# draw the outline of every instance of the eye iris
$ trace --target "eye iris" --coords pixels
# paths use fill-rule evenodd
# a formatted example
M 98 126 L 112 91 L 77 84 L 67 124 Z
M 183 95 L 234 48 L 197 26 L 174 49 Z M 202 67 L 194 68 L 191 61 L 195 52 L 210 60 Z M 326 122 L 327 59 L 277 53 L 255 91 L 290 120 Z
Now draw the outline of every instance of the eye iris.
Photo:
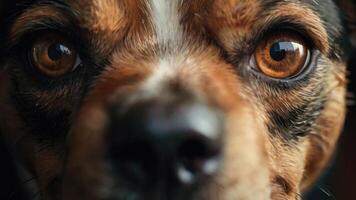
M 268 37 L 259 44 L 256 50 L 255 55 L 256 64 L 259 70 L 264 74 L 270 77 L 279 79 L 291 77 L 299 73 L 304 66 L 307 61 L 309 51 L 304 41 L 301 37 L 296 34 L 278 34 Z
M 49 34 L 42 37 L 34 41 L 31 51 L 31 60 L 32 66 L 36 68 L 40 72 L 45 75 L 53 77 L 65 75 L 67 73 L 72 71 L 76 68 L 77 55 L 72 46 L 63 38 L 57 35 L 53 34 Z

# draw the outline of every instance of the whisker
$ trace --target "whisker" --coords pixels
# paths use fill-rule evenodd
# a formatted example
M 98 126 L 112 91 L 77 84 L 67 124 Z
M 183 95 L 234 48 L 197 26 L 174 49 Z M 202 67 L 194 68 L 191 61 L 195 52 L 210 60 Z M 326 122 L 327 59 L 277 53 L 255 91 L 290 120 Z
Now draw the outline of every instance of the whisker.
M 352 107 L 350 106 L 354 106 L 356 105 L 355 96 L 352 92 L 348 92 L 346 95 L 347 106 Z
M 35 180 L 37 178 L 34 177 L 32 177 L 28 179 L 21 182 L 21 184 L 25 184 Z
M 318 186 L 318 189 L 328 197 L 333 200 L 336 200 L 335 196 L 332 194 L 330 190 L 324 187 L 324 188 L 320 186 Z
M 36 153 L 40 153 L 48 149 L 48 146 L 43 146 L 39 148 L 36 150 Z
M 15 196 L 15 191 L 12 191 L 10 195 L 8 196 L 8 200 L 12 200 Z
M 296 192 L 295 194 L 297 195 L 296 198 L 296 200 L 303 200 L 303 197 L 301 193 Z
M 40 200 L 41 198 L 41 194 L 39 189 L 35 194 L 31 195 L 33 196 L 29 198 L 32 200 Z
M 21 181 L 20 185 L 21 184 L 26 184 L 32 181 L 36 180 L 36 178 L 35 177 L 31 177 L 31 178 Z M 15 196 L 15 192 L 16 194 L 15 188 L 9 195 L 7 199 L 10 200 L 12 200 Z

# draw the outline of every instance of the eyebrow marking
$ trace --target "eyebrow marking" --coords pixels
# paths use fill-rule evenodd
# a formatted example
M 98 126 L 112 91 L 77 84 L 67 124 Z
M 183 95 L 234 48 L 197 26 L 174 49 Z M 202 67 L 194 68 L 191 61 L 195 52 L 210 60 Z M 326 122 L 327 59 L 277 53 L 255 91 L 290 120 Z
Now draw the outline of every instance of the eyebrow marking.
M 105 32 L 111 33 L 114 32 L 118 32 L 125 24 L 126 23 L 124 14 L 122 10 L 119 5 L 117 0 L 94 0 L 93 3 L 92 7 L 90 9 L 91 14 L 92 18 L 89 22 L 91 24 L 87 25 L 94 31 Z
M 258 13 L 261 12 L 261 4 L 260 0 L 215 0 L 213 5 L 214 9 L 212 11 L 213 19 L 217 21 L 217 25 L 230 25 L 242 27 L 250 27 L 257 19 Z

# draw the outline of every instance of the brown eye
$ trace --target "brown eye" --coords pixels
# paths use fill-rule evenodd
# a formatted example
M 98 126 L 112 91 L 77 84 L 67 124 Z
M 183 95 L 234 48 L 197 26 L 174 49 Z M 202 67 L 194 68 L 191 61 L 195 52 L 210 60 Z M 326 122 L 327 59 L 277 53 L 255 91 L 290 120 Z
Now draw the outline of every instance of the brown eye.
M 73 71 L 80 63 L 80 60 L 73 46 L 66 40 L 62 37 L 54 34 L 47 34 L 35 40 L 32 47 L 30 55 L 32 64 L 36 69 L 45 75 L 53 77 L 61 76 Z
M 308 61 L 309 57 L 309 50 L 307 46 L 302 37 L 296 34 L 287 33 L 281 34 L 273 35 L 267 38 L 260 43 L 257 48 L 255 54 L 255 58 L 257 66 L 262 73 L 270 77 L 282 79 L 291 77 L 297 75 L 303 68 Z

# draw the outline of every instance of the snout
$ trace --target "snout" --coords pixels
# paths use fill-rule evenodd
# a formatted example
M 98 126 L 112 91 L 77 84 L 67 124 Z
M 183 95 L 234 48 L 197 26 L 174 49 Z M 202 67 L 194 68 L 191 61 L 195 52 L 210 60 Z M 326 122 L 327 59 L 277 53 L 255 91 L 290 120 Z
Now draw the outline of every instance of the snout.
M 179 75 L 166 76 L 161 74 L 143 76 L 141 82 L 132 83 L 133 80 L 138 81 L 139 76 L 128 69 L 121 68 L 120 74 L 127 74 L 127 79 L 117 79 L 114 73 L 106 74 L 106 78 L 99 82 L 87 97 L 77 115 L 68 139 L 69 144 L 63 184 L 63 199 L 104 200 L 108 199 L 119 200 L 129 199 L 136 200 L 182 200 L 205 199 L 227 200 L 236 199 L 269 199 L 270 194 L 269 177 L 265 147 L 266 135 L 261 131 L 262 123 L 255 113 L 249 102 L 240 95 L 239 82 L 232 77 L 221 80 L 215 77 L 229 77 L 230 71 L 217 64 L 214 73 L 209 73 L 190 79 L 186 79 L 188 71 L 180 70 Z
M 218 171 L 220 164 L 220 158 L 222 147 L 223 125 L 223 116 L 219 111 L 203 103 L 195 102 L 179 102 L 179 100 L 171 102 L 163 102 L 159 100 L 152 100 L 135 104 L 124 110 L 118 105 L 110 109 L 110 122 L 107 132 L 107 140 L 109 145 L 108 154 L 113 164 L 115 172 L 121 181 L 125 182 L 138 188 L 151 188 L 155 185 L 162 185 L 164 190 L 169 191 L 170 195 L 178 195 L 180 191 L 186 194 L 191 192 L 196 188 L 205 183 Z
M 125 195 L 136 195 L 138 199 L 187 199 L 192 199 L 200 189 L 207 185 L 219 171 L 221 166 L 223 149 L 224 125 L 225 125 L 223 112 L 213 106 L 197 100 L 190 100 L 174 98 L 157 98 L 149 100 L 139 101 L 129 105 L 123 105 L 121 101 L 115 102 L 101 113 L 107 123 L 104 129 L 96 130 L 95 124 L 92 124 L 91 133 L 84 133 L 79 137 L 77 133 L 71 142 L 78 141 L 70 155 L 66 181 L 70 182 L 76 187 L 64 188 L 66 198 L 73 199 L 85 196 L 89 199 L 106 199 L 106 197 L 114 199 L 126 199 Z M 87 187 L 83 183 L 91 184 L 97 182 L 107 194 L 99 194 L 93 191 L 86 191 Z M 100 113 L 89 113 L 86 117 L 95 116 L 100 124 Z M 91 152 L 84 152 L 77 146 L 86 146 Z M 95 150 L 100 142 L 101 150 Z M 106 136 L 99 139 L 98 134 Z M 83 138 L 83 134 L 90 137 Z M 84 129 L 78 128 L 78 132 Z M 93 170 L 88 173 L 88 169 Z M 107 177 L 107 181 L 102 178 Z M 91 145 L 88 143 L 96 143 Z

